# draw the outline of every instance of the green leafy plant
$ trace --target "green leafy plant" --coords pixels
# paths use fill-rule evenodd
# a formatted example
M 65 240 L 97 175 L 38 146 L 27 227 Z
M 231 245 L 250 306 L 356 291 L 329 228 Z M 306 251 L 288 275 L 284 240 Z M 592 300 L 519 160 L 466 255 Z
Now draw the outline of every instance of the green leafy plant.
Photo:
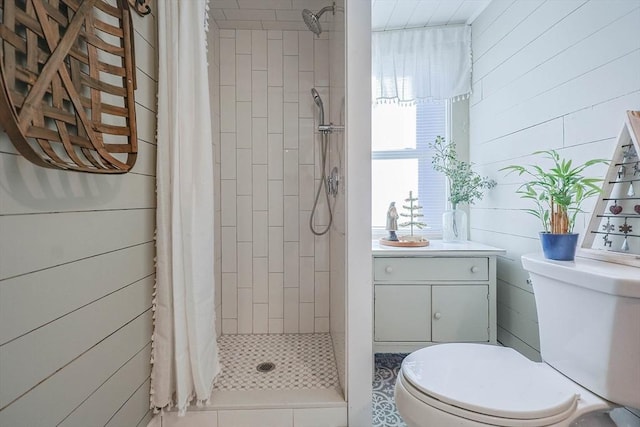
M 531 200 L 536 208 L 523 210 L 541 220 L 545 232 L 550 232 L 556 234 L 572 233 L 578 213 L 582 212 L 581 207 L 585 200 L 600 193 L 601 191 L 599 184 L 603 179 L 583 176 L 583 172 L 589 167 L 598 164 L 608 164 L 607 159 L 593 159 L 575 167 L 571 160 L 564 159 L 554 150 L 546 150 L 532 153 L 552 160 L 554 166 L 546 170 L 537 165 L 511 165 L 501 169 L 510 173 L 516 172 L 520 176 L 524 176 L 529 180 L 520 186 L 516 192 L 521 198 Z
M 447 143 L 443 137 L 438 136 L 434 143 L 428 145 L 435 151 L 432 160 L 432 165 L 434 170 L 442 173 L 448 178 L 449 186 L 449 200 L 454 211 L 460 203 L 473 204 L 476 200 L 481 200 L 484 194 L 483 190 L 495 187 L 497 181 L 481 176 L 472 170 L 472 164 L 459 160 L 456 151 L 454 142 Z

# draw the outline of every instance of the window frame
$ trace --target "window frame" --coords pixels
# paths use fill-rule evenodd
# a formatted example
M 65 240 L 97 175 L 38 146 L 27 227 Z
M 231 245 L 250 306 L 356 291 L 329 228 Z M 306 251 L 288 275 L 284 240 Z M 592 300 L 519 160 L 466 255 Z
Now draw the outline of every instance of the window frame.
M 419 159 L 419 150 L 417 147 L 414 149 L 388 150 L 381 150 L 377 151 L 371 150 L 371 161 L 377 160 L 402 159 L 418 159 L 420 168 L 427 159 Z M 449 141 L 453 132 L 452 100 L 445 100 L 445 133 L 444 137 Z M 382 226 L 374 226 L 372 223 L 371 231 L 372 239 L 375 240 L 388 236 L 388 231 Z M 430 230 L 428 229 L 421 232 L 428 239 L 442 239 L 442 234 L 441 230 Z M 448 186 L 446 184 L 442 195 L 445 201 L 445 205 L 448 204 Z

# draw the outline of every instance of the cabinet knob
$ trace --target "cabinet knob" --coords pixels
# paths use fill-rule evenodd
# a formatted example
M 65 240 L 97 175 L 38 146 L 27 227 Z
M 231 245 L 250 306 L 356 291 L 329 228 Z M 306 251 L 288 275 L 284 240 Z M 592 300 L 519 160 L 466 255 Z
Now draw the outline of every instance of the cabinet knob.
M 440 312 L 436 312 L 433 317 L 437 320 L 441 318 L 441 316 L 442 316 Z
M 477 273 L 479 270 L 480 269 L 476 266 L 472 266 L 470 270 L 472 274 L 473 273 Z
M 385 269 L 386 274 L 387 273 L 391 273 L 393 272 L 393 268 L 391 266 L 387 266 Z

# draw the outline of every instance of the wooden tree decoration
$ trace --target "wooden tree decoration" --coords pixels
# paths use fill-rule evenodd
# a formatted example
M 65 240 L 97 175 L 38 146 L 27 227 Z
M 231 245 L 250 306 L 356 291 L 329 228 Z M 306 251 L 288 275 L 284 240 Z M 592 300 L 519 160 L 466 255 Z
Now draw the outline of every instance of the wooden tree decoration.
M 423 217 L 423 214 L 416 212 L 423 207 L 414 203 L 418 201 L 418 199 L 413 197 L 411 190 L 408 198 L 404 200 L 404 201 L 410 204 L 406 205 L 401 206 L 409 211 L 409 213 L 400 213 L 400 216 L 409 218 L 409 221 L 404 222 L 399 225 L 405 227 L 410 226 L 410 235 L 413 236 L 414 235 L 413 228 L 415 226 L 420 229 L 421 229 L 427 225 L 426 223 L 416 220 L 416 218 Z
M 97 173 L 126 173 L 134 165 L 137 154 L 137 143 L 134 94 L 135 84 L 135 69 L 129 8 L 126 0 L 4 0 L 0 5 L 0 66 L 2 86 L 0 90 L 0 123 L 19 152 L 30 161 L 42 167 Z
M 619 134 L 612 158 L 602 186 L 602 191 L 594 209 L 581 246 L 580 256 L 588 257 L 632 266 L 640 268 L 640 111 L 627 111 L 625 121 Z

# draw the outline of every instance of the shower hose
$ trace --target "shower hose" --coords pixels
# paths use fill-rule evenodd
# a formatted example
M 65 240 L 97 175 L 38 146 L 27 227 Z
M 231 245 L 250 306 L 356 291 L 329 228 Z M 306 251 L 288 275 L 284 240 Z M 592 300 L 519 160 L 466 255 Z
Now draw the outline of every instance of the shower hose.
M 333 221 L 333 217 L 329 195 L 329 188 L 326 175 L 326 165 L 328 146 L 328 132 L 322 130 L 321 135 L 321 178 L 316 193 L 312 210 L 309 221 L 309 227 L 314 235 L 319 236 L 326 234 L 331 227 Z M 326 199 L 329 216 L 329 221 L 326 227 L 317 230 L 314 226 L 314 219 L 317 213 L 318 207 L 318 202 L 323 189 Z

